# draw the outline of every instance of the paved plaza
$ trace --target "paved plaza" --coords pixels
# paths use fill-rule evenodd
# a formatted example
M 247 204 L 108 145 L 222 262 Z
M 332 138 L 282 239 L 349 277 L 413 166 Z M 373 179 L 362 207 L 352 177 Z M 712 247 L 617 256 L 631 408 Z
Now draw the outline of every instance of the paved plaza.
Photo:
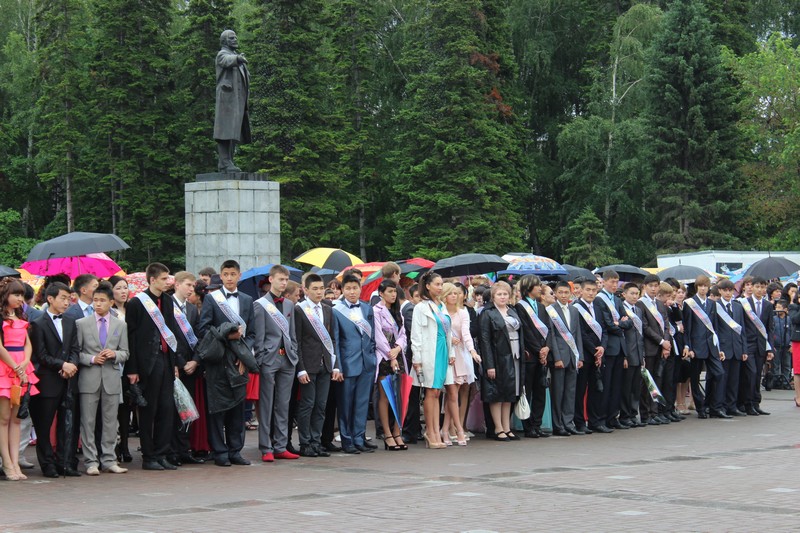
M 795 407 L 791 391 L 766 392 L 762 406 L 771 416 L 700 420 L 693 415 L 679 424 L 584 436 L 556 437 L 500 443 L 475 437 L 465 449 L 425 450 L 424 444 L 412 445 L 409 451 L 346 455 L 263 464 L 259 461 L 255 432 L 248 432 L 245 456 L 253 461 L 253 466 L 221 468 L 212 464 L 182 467 L 176 473 L 142 471 L 137 456 L 128 474 L 48 480 L 36 468 L 27 482 L 0 482 L 0 531 L 112 532 L 181 531 L 431 531 L 442 532 L 573 531 L 634 532 L 657 531 L 732 531 L 765 532 L 800 531 L 800 408 Z

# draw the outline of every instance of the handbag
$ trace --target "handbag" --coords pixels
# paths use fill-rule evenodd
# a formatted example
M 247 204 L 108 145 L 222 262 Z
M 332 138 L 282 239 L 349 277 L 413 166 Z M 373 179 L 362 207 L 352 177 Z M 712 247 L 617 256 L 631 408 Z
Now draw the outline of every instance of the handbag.
M 22 395 L 17 414 L 17 418 L 23 420 L 28 418 L 30 414 L 29 410 L 30 398 L 30 391 L 31 385 L 28 381 L 24 395 Z
M 515 405 L 514 410 L 514 415 L 520 420 L 526 420 L 530 418 L 531 412 L 529 404 L 526 396 L 526 392 L 523 386 L 522 393 Z

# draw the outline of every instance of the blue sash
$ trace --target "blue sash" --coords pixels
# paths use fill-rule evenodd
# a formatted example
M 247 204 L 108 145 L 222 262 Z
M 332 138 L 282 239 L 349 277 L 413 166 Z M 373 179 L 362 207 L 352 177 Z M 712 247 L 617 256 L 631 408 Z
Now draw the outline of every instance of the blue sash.
M 727 312 L 723 305 L 719 301 L 716 303 L 717 307 L 717 313 L 720 317 L 737 335 L 741 335 L 742 331 L 742 326 L 735 321 Z
M 155 302 L 150 297 L 146 292 L 139 292 L 136 296 L 140 301 L 160 332 L 161 336 L 173 352 L 177 351 L 178 345 L 176 337 L 167 326 L 163 315 Z
M 541 320 L 538 315 L 534 310 L 532 306 L 525 299 L 521 299 L 520 303 L 526 311 L 535 326 L 543 338 L 546 339 L 549 332 L 549 328 Z
M 334 356 L 334 347 L 329 333 L 325 327 L 323 321 L 314 310 L 313 306 L 309 300 L 305 300 L 297 306 L 302 309 L 314 329 L 315 332 L 323 344 L 330 355 Z
M 556 329 L 570 348 L 575 358 L 576 367 L 580 357 L 575 339 L 555 309 L 551 304 L 546 310 L 552 321 Z
M 265 297 L 261 297 L 256 301 L 266 312 L 272 319 L 287 338 L 291 338 L 289 322 L 283 314 L 279 311 L 274 303 Z
M 198 340 L 187 318 L 181 309 L 177 305 L 173 305 L 174 315 L 179 326 L 184 336 L 192 349 L 194 349 L 198 342 Z
M 242 318 L 228 305 L 226 297 L 221 289 L 210 293 L 214 301 L 223 312 L 230 322 L 239 324 L 243 329 L 243 336 L 246 331 L 246 324 Z
M 602 327 L 592 316 L 589 311 L 584 308 L 584 306 L 577 302 L 571 304 L 578 310 L 580 314 L 583 319 L 596 335 L 598 340 L 602 340 Z

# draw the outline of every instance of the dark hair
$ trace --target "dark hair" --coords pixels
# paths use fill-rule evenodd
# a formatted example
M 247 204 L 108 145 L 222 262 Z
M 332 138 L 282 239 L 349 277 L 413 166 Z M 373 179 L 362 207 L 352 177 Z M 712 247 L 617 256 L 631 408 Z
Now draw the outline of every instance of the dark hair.
M 673 277 L 668 277 L 663 280 L 663 282 L 667 283 L 673 287 L 673 289 L 678 290 L 681 286 L 680 282 L 675 278 Z
M 150 264 L 146 267 L 146 280 L 149 286 L 151 278 L 157 278 L 163 273 L 169 273 L 169 269 L 162 263 L 155 262 Z
M 468 290 L 467 288 L 463 283 L 459 282 L 454 282 L 454 285 L 461 290 L 465 298 L 466 298 L 468 294 Z
M 731 290 L 735 288 L 735 286 L 733 282 L 732 282 L 728 279 L 721 279 L 716 285 L 716 287 L 720 290 Z
M 645 276 L 643 281 L 643 285 L 647 285 L 651 283 L 660 283 L 661 281 L 660 277 L 654 274 L 649 274 Z
M 64 273 L 54 275 L 46 276 L 43 284 L 38 293 L 37 298 L 37 304 L 43 305 L 46 301 L 46 290 L 49 285 L 56 282 L 60 282 L 67 286 L 71 285 L 71 281 L 68 275 Z
M 306 275 L 304 285 L 306 289 L 310 288 L 311 284 L 317 282 L 324 283 L 322 277 L 315 273 L 310 273 Z
M 608 269 L 603 272 L 602 276 L 603 280 L 619 280 L 620 278 L 619 274 L 614 270 L 612 269 Z
M 356 268 L 348 268 L 345 273 L 357 276 L 359 279 L 363 279 L 363 273 L 360 269 Z M 344 285 L 344 281 L 342 284 Z
M 20 295 L 24 297 L 24 287 L 21 281 L 17 279 L 9 277 L 0 278 L 0 308 L 3 312 L 3 320 L 6 321 L 5 313 L 5 309 L 8 304 L 9 297 L 12 295 Z M 24 318 L 22 307 L 21 306 L 14 311 L 16 318 Z
M 73 283 L 73 289 L 76 293 L 80 293 L 81 289 L 89 284 L 93 281 L 98 280 L 96 276 L 92 274 L 83 274 L 76 277 Z
M 220 273 L 222 270 L 229 269 L 234 269 L 238 272 L 241 272 L 240 266 L 238 262 L 234 260 L 230 259 L 223 262 L 220 268 Z M 277 265 L 275 266 L 279 266 L 281 265 Z
M 54 298 L 58 296 L 61 291 L 66 291 L 69 295 L 70 289 L 66 284 L 59 282 L 52 282 L 45 290 L 45 298 L 53 297 Z
M 781 299 L 793 300 L 793 303 L 796 303 L 797 295 L 800 294 L 800 291 L 797 292 L 794 299 L 789 298 L 789 292 L 791 288 L 797 289 L 797 285 L 792 282 L 789 282 L 783 287 L 782 292 Z
M 769 295 L 770 295 L 776 290 L 782 291 L 782 287 L 780 283 L 773 282 L 768 285 L 766 291 L 768 296 Z
M 107 281 L 102 281 L 98 286 L 94 294 L 103 294 L 107 296 L 112 303 L 114 301 L 113 292 L 113 286 Z
M 767 283 L 766 279 L 760 276 L 754 276 L 752 279 L 752 284 L 755 285 L 767 285 Z
M 210 267 L 205 267 L 201 269 L 200 269 L 198 273 L 198 276 L 206 276 L 210 277 L 217 273 L 214 268 Z
M 720 297 L 720 293 L 719 288 L 717 285 L 715 285 L 709 288 L 709 295 L 716 297 Z
M 410 297 L 413 296 L 414 293 L 419 291 L 419 284 L 417 283 L 415 283 L 411 285 L 408 290 L 408 293 Z
M 396 299 L 394 303 L 387 307 L 387 308 L 397 324 L 398 328 L 403 328 L 403 321 L 399 301 Z M 378 293 L 382 294 L 389 288 L 393 288 L 399 293 L 397 283 L 390 279 L 386 278 L 380 284 L 378 288 Z
M 32 286 L 27 283 L 23 282 L 24 292 L 24 298 L 26 302 L 33 298 L 35 294 L 35 292 Z
M 583 288 L 589 285 L 596 286 L 597 286 L 597 283 L 596 279 L 590 278 L 584 278 L 580 283 L 581 288 Z
M 781 299 L 777 301 L 775 305 L 781 305 L 784 309 L 788 309 L 789 302 L 788 301 L 784 299 Z
M 523 297 L 527 297 L 534 288 L 541 285 L 541 281 L 539 277 L 535 275 L 530 274 L 522 277 L 519 281 L 520 292 Z
M 330 288 L 334 288 L 341 291 L 342 287 L 342 283 L 337 279 L 336 280 L 335 278 L 328 282 L 327 287 Z
M 572 292 L 572 286 L 566 281 L 558 281 L 555 285 L 554 290 L 565 287 L 571 290 Z
M 342 287 L 343 287 L 349 283 L 357 283 L 360 287 L 361 285 L 361 280 L 356 275 L 352 274 L 348 271 L 343 277 L 342 282 Z
M 430 283 L 437 278 L 441 278 L 441 275 L 430 270 L 423 274 L 420 278 L 419 287 L 419 292 L 422 299 L 430 299 L 430 293 L 428 287 Z
M 635 288 L 641 292 L 641 290 L 638 284 L 632 282 L 628 282 L 622 287 L 622 291 L 625 292 L 632 288 Z
M 207 292 L 207 285 L 205 281 L 200 279 L 195 282 L 194 293 L 199 298 L 201 305 Z

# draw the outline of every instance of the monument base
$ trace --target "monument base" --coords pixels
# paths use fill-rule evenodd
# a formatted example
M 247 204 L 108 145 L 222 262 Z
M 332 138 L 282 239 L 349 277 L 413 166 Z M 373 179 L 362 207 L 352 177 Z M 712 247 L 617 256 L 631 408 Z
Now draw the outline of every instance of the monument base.
M 218 271 L 223 261 L 230 259 L 238 261 L 243 271 L 261 265 L 280 262 L 280 196 L 278 183 L 269 181 L 267 174 L 245 173 L 211 173 L 197 175 L 197 183 L 185 183 L 186 270 L 196 273 L 207 265 Z M 209 176 L 216 176 L 216 180 L 211 180 Z

